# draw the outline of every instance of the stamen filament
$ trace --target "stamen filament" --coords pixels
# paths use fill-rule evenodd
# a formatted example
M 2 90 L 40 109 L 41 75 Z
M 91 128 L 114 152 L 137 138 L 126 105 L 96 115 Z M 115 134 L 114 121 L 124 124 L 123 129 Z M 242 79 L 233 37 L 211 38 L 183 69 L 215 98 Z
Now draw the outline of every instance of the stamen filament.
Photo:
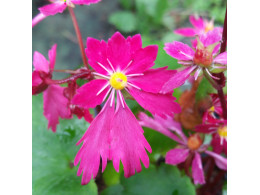
M 118 90 L 118 95 L 120 100 L 123 107 L 124 108 L 125 108 L 122 95 L 120 90 L 119 92 Z
M 202 69 L 200 66 L 196 71 L 194 75 L 195 79 L 196 81 Z
M 108 72 L 111 76 L 112 72 L 110 71 L 103 65 L 99 62 L 95 62 L 103 68 L 103 69 L 107 71 L 107 74 Z
M 103 87 L 102 88 L 96 95 L 97 96 L 107 88 L 109 84 L 109 82 Z
M 138 74 L 133 74 L 125 75 L 128 77 L 141 76 L 145 75 L 142 73 L 136 73 Z
M 130 66 L 133 61 L 132 59 L 124 69 L 122 72 L 123 73 L 124 73 L 126 69 Z
M 111 86 L 110 88 L 104 97 L 103 101 L 102 102 L 104 101 L 110 92 L 112 88 Z
M 114 99 L 115 91 L 115 89 L 113 87 L 111 94 L 112 98 L 111 96 L 110 107 L 112 107 Z
M 113 71 L 114 72 L 116 72 L 112 64 L 108 58 L 107 59 L 107 60 L 109 64 Z
M 104 75 L 96 72 L 91 73 L 94 74 L 94 75 L 102 77 L 109 80 L 111 78 L 109 77 Z
M 205 68 L 210 77 L 215 78 L 213 79 L 219 80 L 219 78 L 212 75 L 207 68 Z
M 129 82 L 127 82 L 127 85 L 129 85 L 137 89 L 141 90 L 142 89 L 133 84 Z
M 180 53 L 187 57 L 191 59 L 193 59 L 193 57 L 179 50 L 179 54 Z

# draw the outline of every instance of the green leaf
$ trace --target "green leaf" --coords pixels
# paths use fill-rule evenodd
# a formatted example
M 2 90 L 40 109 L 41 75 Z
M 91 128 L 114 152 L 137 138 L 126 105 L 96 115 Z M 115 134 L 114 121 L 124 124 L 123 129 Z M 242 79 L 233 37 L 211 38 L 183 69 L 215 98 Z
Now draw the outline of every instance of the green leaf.
M 144 46 L 153 45 L 158 45 L 158 54 L 155 62 L 155 66 L 153 66 L 153 68 L 157 68 L 161 67 L 168 66 L 168 69 L 176 69 L 182 66 L 177 63 L 177 60 L 168 55 L 163 48 L 164 48 L 164 43 L 161 41 L 153 41 L 151 40 L 147 37 L 142 37 L 143 43 Z
M 76 177 L 77 169 L 78 168 L 73 166 L 73 161 L 76 154 L 80 147 L 75 145 L 89 125 L 84 120 L 80 120 L 76 118 L 69 120 L 60 120 L 60 125 L 58 125 L 57 132 L 53 133 L 51 130 L 47 130 L 47 121 L 43 115 L 43 104 L 42 95 L 37 96 L 33 96 L 32 100 L 32 130 L 33 128 L 32 137 L 32 180 L 33 195 L 54 195 L 58 194 L 69 195 L 73 194 L 82 195 L 97 195 L 97 187 L 93 179 L 88 185 L 82 186 L 81 183 L 81 177 Z
M 205 97 L 211 93 L 216 93 L 216 91 L 205 77 L 204 76 L 200 84 L 199 85 L 199 86 L 196 93 L 196 100 L 199 100 Z
M 137 21 L 136 17 L 132 12 L 128 11 L 119 11 L 110 15 L 109 20 L 109 22 L 117 27 L 120 31 L 127 32 L 132 32 L 136 30 L 137 25 Z
M 151 164 L 148 169 L 144 169 L 139 173 L 129 178 L 122 177 L 121 184 L 110 187 L 103 191 L 100 195 L 110 195 L 114 194 L 119 195 L 156 195 L 160 194 L 167 195 L 177 194 L 182 195 L 182 194 L 186 195 L 195 195 L 195 188 L 190 179 L 186 176 L 181 176 L 181 174 L 177 167 L 169 165 L 162 165 L 157 168 Z

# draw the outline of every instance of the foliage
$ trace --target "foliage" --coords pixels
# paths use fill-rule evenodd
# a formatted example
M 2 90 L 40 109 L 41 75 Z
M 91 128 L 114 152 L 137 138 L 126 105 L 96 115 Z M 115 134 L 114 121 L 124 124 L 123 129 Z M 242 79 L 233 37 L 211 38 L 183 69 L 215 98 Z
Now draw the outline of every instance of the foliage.
M 97 187 L 94 181 L 91 181 L 88 185 L 84 186 L 80 185 L 81 179 L 76 176 L 77 168 L 73 166 L 73 160 L 79 148 L 76 143 L 83 134 L 88 125 L 84 120 L 79 120 L 75 118 L 71 120 L 62 120 L 58 128 L 56 133 L 47 130 L 47 121 L 42 114 L 43 110 L 42 94 L 37 96 L 33 96 L 32 109 L 32 130 L 33 128 L 32 137 L 32 170 L 33 184 L 32 182 L 33 190 L 33 194 L 38 195 L 55 195 L 60 193 L 69 195 L 74 194 L 83 195 L 93 195 L 97 194 Z
M 172 166 L 168 165 L 162 165 L 158 167 L 151 165 L 149 169 L 145 169 L 140 173 L 135 175 L 130 178 L 121 177 L 120 184 L 115 185 L 108 188 L 101 193 L 101 195 L 133 195 L 131 194 L 140 195 L 156 195 L 161 194 L 168 195 L 177 194 L 181 195 L 182 194 L 195 195 L 195 188 L 190 179 L 186 176 L 182 176 L 180 172 L 177 167 Z

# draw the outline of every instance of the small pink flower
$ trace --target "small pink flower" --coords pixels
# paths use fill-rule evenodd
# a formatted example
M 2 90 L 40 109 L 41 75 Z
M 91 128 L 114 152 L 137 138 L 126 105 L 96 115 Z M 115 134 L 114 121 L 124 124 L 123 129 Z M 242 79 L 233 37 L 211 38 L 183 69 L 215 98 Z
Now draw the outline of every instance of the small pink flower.
M 224 30 L 220 27 L 215 27 L 214 29 L 214 22 L 213 20 L 209 21 L 200 17 L 191 15 L 189 18 L 190 22 L 193 26 L 193 28 L 189 27 L 176 29 L 174 32 L 174 33 L 187 37 L 192 37 L 196 35 L 199 35 L 204 34 L 215 29 L 217 29 L 218 30 L 220 34 L 222 34 L 222 30 Z
M 202 140 L 198 134 L 194 134 L 187 138 L 181 129 L 179 124 L 171 118 L 163 119 L 155 115 L 154 118 L 148 117 L 145 113 L 140 113 L 139 116 L 141 125 L 155 130 L 167 136 L 180 144 L 176 148 L 168 151 L 166 155 L 165 160 L 167 164 L 176 165 L 180 163 L 185 162 L 188 158 L 192 158 L 192 176 L 195 184 L 204 184 L 205 182 L 204 174 L 202 164 L 200 153 L 204 152 L 209 155 L 213 157 L 217 166 L 221 169 L 226 170 L 227 168 L 227 160 L 222 156 L 216 153 L 207 150 L 208 145 L 203 145 Z
M 227 155 L 227 122 L 228 121 L 223 118 L 223 113 L 220 101 L 217 94 L 211 94 L 211 95 L 213 106 L 204 113 L 203 118 L 203 124 L 196 126 L 195 129 L 196 132 L 207 133 L 212 134 L 212 139 L 211 144 L 213 147 L 213 151 L 219 154 L 223 152 Z
M 207 34 L 203 34 L 197 37 L 197 41 L 193 44 L 195 48 L 194 49 L 187 45 L 183 43 L 176 41 L 171 42 L 173 43 L 166 43 L 164 49 L 167 54 L 178 60 L 178 63 L 183 65 L 185 68 L 173 76 L 163 87 L 161 92 L 166 93 L 170 92 L 173 89 L 183 84 L 190 76 L 190 75 L 194 73 L 195 81 L 204 70 L 210 77 L 218 79 L 212 75 L 211 72 L 215 72 L 214 73 L 223 71 L 226 69 L 227 59 L 227 52 L 222 52 L 224 53 L 218 54 L 220 46 L 221 36 L 216 28 L 215 30 L 211 31 L 210 30 Z
M 73 4 L 84 5 L 82 4 L 87 5 L 94 4 L 99 2 L 102 0 L 52 0 L 51 2 L 52 3 L 39 8 L 40 13 L 33 18 L 32 23 L 32 27 L 33 27 L 38 23 L 48 16 L 50 15 L 54 15 L 58 13 L 62 13 L 66 8 L 67 6 L 74 7 L 76 6 Z
M 221 105 L 220 100 L 217 94 L 210 94 L 212 101 L 212 107 L 209 108 L 203 115 L 203 124 L 208 123 L 213 123 L 213 124 L 217 123 L 222 120 L 223 121 L 224 121 L 222 108 Z
M 143 108 L 148 110 L 152 113 L 165 117 L 174 113 L 180 112 L 180 108 L 178 104 L 174 102 L 175 98 L 170 94 L 160 94 L 159 92 L 164 82 L 174 75 L 176 71 L 166 70 L 167 67 L 155 69 L 151 69 L 157 56 L 158 48 L 156 45 L 149 46 L 142 48 L 141 35 L 136 35 L 126 39 L 117 31 L 107 42 L 98 40 L 91 38 L 87 38 L 87 46 L 86 53 L 89 59 L 89 63 L 96 72 L 92 74 L 97 78 L 80 87 L 73 99 L 72 103 L 85 108 L 93 108 L 105 101 L 108 96 L 108 98 L 102 110 L 94 120 L 78 144 L 83 143 L 75 159 L 74 164 L 77 165 L 81 160 L 78 172 L 79 177 L 83 171 L 82 184 L 87 184 L 91 179 L 96 177 L 99 167 L 101 155 L 102 161 L 102 171 L 104 171 L 108 160 L 112 160 L 115 170 L 119 172 L 119 165 L 121 159 L 124 169 L 124 173 L 125 177 L 129 177 L 137 172 L 141 171 L 140 158 L 146 168 L 149 166 L 149 159 L 145 149 L 151 152 L 152 150 L 149 144 L 144 137 L 142 129 L 135 117 L 125 102 L 124 98 L 124 94 L 129 93 Z M 115 94 L 117 98 L 117 104 L 115 110 Z
M 35 51 L 33 59 L 34 70 L 32 74 L 32 94 L 35 95 L 43 92 L 43 104 L 44 115 L 48 121 L 48 128 L 51 128 L 53 132 L 56 132 L 56 128 L 59 123 L 59 118 L 68 119 L 72 118 L 72 114 L 76 114 L 79 118 L 84 117 L 86 121 L 91 122 L 93 118 L 87 109 L 80 108 L 75 106 L 70 103 L 70 99 L 64 96 L 65 93 L 68 88 L 53 84 L 50 85 L 45 81 L 52 78 L 52 73 L 55 65 L 56 57 L 56 50 L 57 46 L 56 44 L 48 51 L 49 61 L 39 52 Z

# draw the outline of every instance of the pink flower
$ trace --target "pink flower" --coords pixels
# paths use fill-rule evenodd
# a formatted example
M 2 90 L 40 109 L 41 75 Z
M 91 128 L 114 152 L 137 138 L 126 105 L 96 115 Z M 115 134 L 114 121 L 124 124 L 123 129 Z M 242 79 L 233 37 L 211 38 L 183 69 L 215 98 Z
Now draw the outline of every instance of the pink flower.
M 212 107 L 209 108 L 203 115 L 203 124 L 206 123 L 213 123 L 213 124 L 217 123 L 222 120 L 223 121 L 224 121 L 222 108 L 221 105 L 220 100 L 217 94 L 210 94 L 212 101 Z
M 124 169 L 124 173 L 125 177 L 129 177 L 137 172 L 141 171 L 140 158 L 146 168 L 149 166 L 149 159 L 145 149 L 151 152 L 152 150 L 149 144 L 144 137 L 142 129 L 135 117 L 125 102 L 123 94 L 129 93 L 143 108 L 148 110 L 152 113 L 165 117 L 173 113 L 180 112 L 180 108 L 178 104 L 174 102 L 175 98 L 170 94 L 160 94 L 159 92 L 164 82 L 177 72 L 165 69 L 168 67 L 155 69 L 151 69 L 157 56 L 158 48 L 156 45 L 149 46 L 142 48 L 141 35 L 136 35 L 126 39 L 117 31 L 107 42 L 98 40 L 91 38 L 87 38 L 87 46 L 86 53 L 89 59 L 89 63 L 95 71 L 93 74 L 96 78 L 78 89 L 76 94 L 71 102 L 85 108 L 93 108 L 105 101 L 108 96 L 108 98 L 101 111 L 93 121 L 84 135 L 77 144 L 83 143 L 75 159 L 74 164 L 77 165 L 81 160 L 78 172 L 79 177 L 83 171 L 82 184 L 87 184 L 91 179 L 96 177 L 99 167 L 101 155 L 102 161 L 102 171 L 106 169 L 107 160 L 112 160 L 115 170 L 119 172 L 119 165 L 121 159 Z M 117 98 L 117 104 L 115 110 L 115 94 Z
M 56 50 L 57 46 L 55 43 L 49 51 L 48 56 L 49 54 L 49 61 L 39 52 L 35 51 L 33 59 L 34 70 L 32 74 L 32 94 L 35 95 L 39 93 L 43 92 L 43 96 L 44 106 L 43 104 L 44 115 L 48 121 L 48 128 L 51 128 L 53 132 L 56 132 L 56 128 L 59 123 L 59 118 L 68 119 L 72 118 L 72 114 L 76 114 L 80 118 L 83 116 L 88 122 L 92 122 L 92 117 L 88 110 L 81 108 L 79 108 L 71 104 L 69 98 L 63 96 L 68 88 L 53 84 L 50 85 L 45 81 L 52 78 L 52 73 L 55 65 L 56 57 Z
M 193 26 L 193 28 L 189 27 L 176 29 L 174 32 L 174 33 L 187 37 L 192 37 L 196 35 L 199 35 L 204 34 L 208 32 L 213 30 L 213 29 L 217 29 L 221 35 L 223 30 L 221 27 L 216 27 L 214 28 L 214 22 L 213 20 L 209 21 L 200 17 L 191 15 L 189 18 L 190 22 Z
M 173 43 L 166 43 L 164 49 L 167 54 L 178 60 L 178 63 L 183 65 L 185 68 L 173 76 L 163 87 L 161 92 L 166 93 L 170 92 L 173 89 L 181 85 L 189 78 L 191 74 L 194 74 L 195 80 L 197 79 L 199 75 L 203 72 L 213 78 L 218 79 L 212 75 L 211 72 L 215 73 L 224 71 L 226 69 L 227 59 L 227 52 L 222 52 L 224 53 L 218 54 L 220 46 L 221 36 L 216 28 L 215 30 L 211 31 L 210 30 L 207 34 L 203 34 L 197 37 L 197 41 L 193 44 L 195 48 L 194 49 L 187 45 L 183 43 L 176 41 L 171 42 Z
M 76 6 L 73 4 L 83 5 L 81 4 L 87 5 L 94 4 L 99 2 L 102 0 L 51 0 L 52 3 L 39 8 L 40 13 L 33 18 L 32 23 L 32 27 L 33 27 L 38 23 L 48 16 L 50 15 L 54 15 L 58 13 L 62 13 L 66 8 L 67 6 L 74 7 Z
M 165 135 L 179 143 L 178 147 L 167 152 L 165 159 L 167 164 L 176 165 L 186 161 L 188 158 L 192 160 L 192 176 L 195 184 L 204 184 L 205 182 L 203 168 L 200 153 L 204 152 L 209 155 L 213 157 L 217 166 L 221 169 L 226 170 L 227 168 L 227 162 L 226 158 L 215 153 L 207 150 L 208 145 L 203 145 L 201 137 L 197 134 L 194 134 L 187 138 L 181 129 L 180 124 L 179 124 L 171 118 L 164 119 L 154 115 L 154 118 L 149 117 L 143 113 L 139 113 L 140 125 L 148 127 Z
M 228 121 L 223 118 L 223 113 L 220 101 L 217 94 L 211 94 L 212 102 L 213 102 L 213 106 L 204 113 L 203 118 L 203 124 L 196 126 L 195 129 L 196 132 L 213 134 L 212 135 L 212 139 L 211 144 L 213 148 L 213 151 L 219 154 L 223 152 L 227 155 L 227 122 Z

